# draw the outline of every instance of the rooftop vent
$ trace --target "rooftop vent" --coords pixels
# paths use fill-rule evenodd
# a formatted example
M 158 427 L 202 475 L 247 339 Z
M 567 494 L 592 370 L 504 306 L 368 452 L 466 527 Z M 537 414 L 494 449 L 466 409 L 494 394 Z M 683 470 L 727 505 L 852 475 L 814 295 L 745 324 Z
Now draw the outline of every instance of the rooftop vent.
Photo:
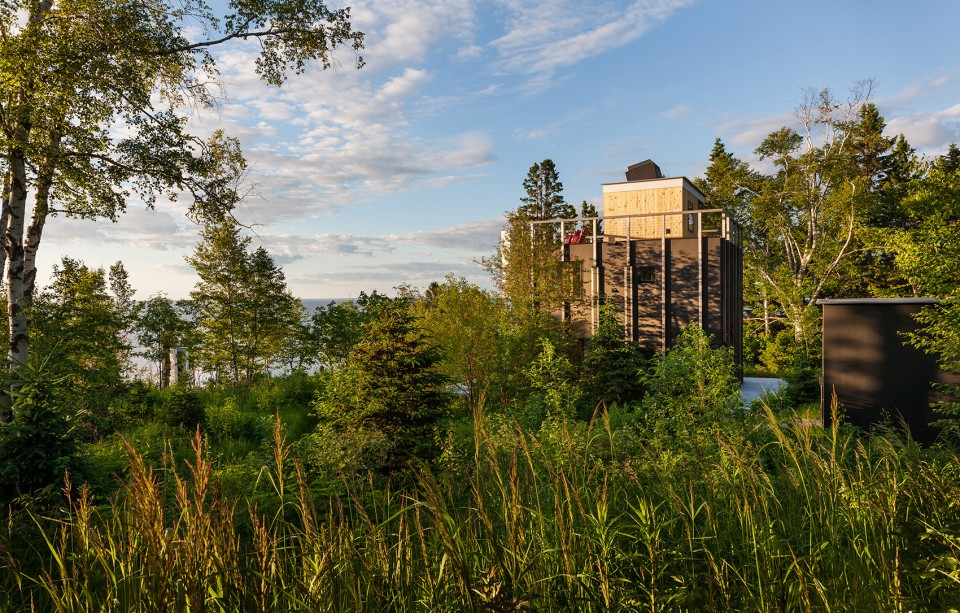
M 629 166 L 625 174 L 628 181 L 646 180 L 653 179 L 663 178 L 663 175 L 658 165 L 648 158 L 647 160 Z

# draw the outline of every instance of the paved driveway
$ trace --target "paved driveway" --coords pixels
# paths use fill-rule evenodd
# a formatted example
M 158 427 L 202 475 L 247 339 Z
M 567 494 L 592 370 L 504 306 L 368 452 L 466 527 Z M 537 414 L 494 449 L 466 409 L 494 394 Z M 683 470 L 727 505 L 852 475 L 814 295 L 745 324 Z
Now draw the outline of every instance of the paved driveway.
M 744 377 L 741 387 L 741 392 L 744 401 L 744 405 L 747 406 L 754 400 L 762 397 L 768 393 L 776 393 L 786 387 L 786 381 L 779 378 Z

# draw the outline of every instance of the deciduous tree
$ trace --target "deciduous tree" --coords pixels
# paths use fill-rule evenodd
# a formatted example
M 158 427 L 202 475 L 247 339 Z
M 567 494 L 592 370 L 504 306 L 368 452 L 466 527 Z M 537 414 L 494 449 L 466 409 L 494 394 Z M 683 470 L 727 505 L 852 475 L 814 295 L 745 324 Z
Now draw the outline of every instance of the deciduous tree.
M 175 302 L 160 292 L 139 305 L 134 327 L 141 350 L 138 355 L 149 360 L 155 365 L 157 378 L 161 386 L 165 384 L 170 366 L 169 356 L 171 348 L 178 347 L 194 348 L 195 344 L 192 324 L 184 317 L 189 309 L 185 304 Z
M 287 289 L 284 274 L 263 247 L 250 251 L 251 238 L 240 235 L 240 226 L 234 222 L 205 226 L 194 254 L 186 259 L 200 275 L 191 297 L 194 308 L 194 322 L 200 339 L 195 358 L 210 371 L 235 383 L 251 384 L 256 374 L 264 372 L 275 360 L 300 321 L 299 301 Z
M 289 71 L 301 72 L 314 60 L 325 68 L 333 65 L 333 50 L 345 44 L 359 50 L 363 36 L 351 28 L 348 9 L 329 9 L 319 0 L 232 0 L 221 17 L 204 0 L 21 0 L 4 3 L 0 9 L 0 167 L 3 178 L 0 229 L 3 236 L 9 327 L 9 360 L 14 367 L 27 364 L 29 349 L 29 323 L 27 315 L 34 293 L 37 254 L 46 222 L 55 215 L 115 219 L 134 195 L 151 205 L 160 193 L 173 198 L 185 192 L 192 198 L 191 214 L 200 219 L 218 218 L 238 200 L 237 181 L 245 167 L 236 142 L 219 135 L 206 142 L 187 133 L 184 109 L 213 104 L 219 83 L 211 49 L 228 41 L 253 39 L 261 45 L 255 68 L 262 80 L 280 86 Z
M 375 317 L 375 313 L 380 307 L 388 305 L 393 300 L 374 290 L 370 295 L 362 291 L 356 301 L 332 302 L 325 306 L 317 307 L 311 318 L 311 328 L 321 363 L 328 368 L 338 368 L 344 365 L 348 357 L 364 335 L 366 325 Z
M 573 267 L 562 265 L 559 257 L 561 245 L 559 227 L 554 224 L 535 224 L 531 226 L 531 222 L 576 217 L 575 208 L 564 201 L 562 193 L 563 187 L 554 164 L 549 158 L 530 167 L 523 184 L 525 194 L 516 210 L 506 212 L 507 222 L 497 253 L 485 263 L 502 293 L 518 308 L 552 310 L 574 297 L 579 274 L 574 274 Z
M 507 323 L 508 306 L 504 300 L 461 278 L 449 274 L 443 284 L 435 283 L 428 288 L 423 299 L 416 302 L 414 308 L 422 327 L 441 348 L 444 357 L 437 368 L 453 381 L 466 387 L 468 403 L 472 406 L 489 392 L 491 398 L 497 397 L 499 380 L 503 373 L 507 355 L 505 341 L 510 329 Z
M 109 286 L 113 280 L 114 289 L 128 287 L 123 283 L 117 284 L 116 265 L 110 278 L 102 268 L 91 268 L 80 261 L 65 256 L 59 264 L 54 266 L 51 286 L 38 294 L 31 311 L 36 326 L 35 351 L 32 359 L 34 371 L 52 381 L 60 381 L 58 392 L 62 406 L 72 406 L 76 409 L 90 409 L 109 396 L 123 381 L 130 349 L 126 336 L 130 321 L 122 305 L 129 293 L 111 294 Z
M 756 150 L 757 155 L 774 169 L 771 174 L 756 172 L 727 152 L 720 141 L 715 144 L 704 185 L 708 207 L 724 208 L 743 226 L 748 299 L 775 302 L 796 342 L 815 354 L 819 315 L 817 298 L 842 295 L 857 291 L 848 269 L 855 255 L 871 248 L 863 232 L 868 220 L 880 216 L 883 185 L 890 173 L 890 150 L 894 141 L 882 135 L 884 124 L 876 108 L 869 101 L 871 83 L 855 86 L 849 99 L 841 103 L 828 90 L 810 91 L 797 111 L 797 127 L 784 127 L 769 134 Z

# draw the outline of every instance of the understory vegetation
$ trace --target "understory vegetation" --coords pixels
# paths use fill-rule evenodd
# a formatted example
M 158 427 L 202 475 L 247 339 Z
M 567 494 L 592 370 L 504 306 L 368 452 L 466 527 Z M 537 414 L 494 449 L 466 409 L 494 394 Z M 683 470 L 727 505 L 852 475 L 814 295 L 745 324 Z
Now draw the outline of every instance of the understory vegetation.
M 427 426 L 396 432 L 385 401 L 376 410 L 336 412 L 331 408 L 385 384 L 393 376 L 384 371 L 372 378 L 356 363 L 342 370 L 262 378 L 249 388 L 226 386 L 156 388 L 136 382 L 116 397 L 96 436 L 89 422 L 54 431 L 40 430 L 25 418 L 13 424 L 27 435 L 70 442 L 50 466 L 25 458 L 22 471 L 33 476 L 31 493 L 8 499 L 0 547 L 3 610 L 78 611 L 581 610 L 945 610 L 960 598 L 960 460 L 950 439 L 925 450 L 893 429 L 864 434 L 838 426 L 825 430 L 775 398 L 743 408 L 730 356 L 693 325 L 664 357 L 636 357 L 639 397 L 608 405 L 601 399 L 585 414 L 583 399 L 593 394 L 565 355 L 546 340 L 522 375 L 529 388 L 527 398 L 504 406 L 487 398 L 485 386 L 474 401 L 463 395 L 406 398 L 448 407 Z M 371 354 L 402 339 L 410 355 L 425 361 L 421 337 L 393 304 L 360 344 Z M 54 404 L 39 385 L 20 394 L 21 416 Z M 4 440 L 5 471 L 19 464 Z M 437 381 L 414 379 L 409 388 L 432 390 Z M 597 342 L 583 364 L 602 363 Z
M 405 610 L 943 610 L 958 600 L 960 527 L 958 456 L 947 446 L 924 450 L 890 431 L 865 439 L 841 428 L 826 429 L 760 408 L 719 414 L 711 421 L 683 423 L 669 406 L 652 414 L 615 407 L 587 421 L 548 417 L 535 426 L 480 408 L 451 422 L 442 455 L 431 463 L 415 462 L 391 477 L 350 464 L 348 451 L 320 453 L 312 436 L 295 437 L 296 423 L 245 421 L 243 409 L 219 405 L 206 430 L 169 432 L 163 443 L 143 431 L 86 448 L 87 461 L 117 471 L 114 484 L 66 482 L 55 506 L 14 506 L 3 533 L 4 608 L 68 611 Z

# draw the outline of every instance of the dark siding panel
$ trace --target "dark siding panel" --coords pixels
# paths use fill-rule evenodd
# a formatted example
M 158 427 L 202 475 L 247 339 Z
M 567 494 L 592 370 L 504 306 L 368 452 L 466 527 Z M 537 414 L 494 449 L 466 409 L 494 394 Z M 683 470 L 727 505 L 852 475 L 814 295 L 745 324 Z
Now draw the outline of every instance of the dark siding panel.
M 912 316 L 924 305 L 904 303 L 864 303 L 851 304 L 823 304 L 823 374 L 822 409 L 824 426 L 831 425 L 831 403 L 834 392 L 841 407 L 843 420 L 863 428 L 869 428 L 888 420 L 895 425 L 904 420 L 916 440 L 928 443 L 934 440 L 939 431 L 929 424 L 937 418 L 928 403 L 942 399 L 932 388 L 932 382 L 960 384 L 960 373 L 944 373 L 938 369 L 934 358 L 908 344 L 902 334 L 916 330 L 917 324 Z

